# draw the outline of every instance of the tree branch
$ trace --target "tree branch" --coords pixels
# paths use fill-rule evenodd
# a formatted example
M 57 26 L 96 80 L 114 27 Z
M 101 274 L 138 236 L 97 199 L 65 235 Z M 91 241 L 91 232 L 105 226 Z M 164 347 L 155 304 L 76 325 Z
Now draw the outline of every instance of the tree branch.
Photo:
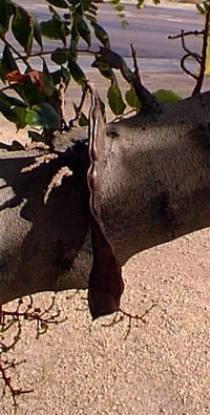
M 136 51 L 133 45 L 132 44 L 130 45 L 131 49 L 134 67 L 133 78 L 133 86 L 135 90 L 136 94 L 140 101 L 142 106 L 141 111 L 144 114 L 155 114 L 161 112 L 161 106 L 150 92 L 143 86 L 140 75 L 137 61 L 136 52 Z
M 180 66 L 185 73 L 190 76 L 196 80 L 196 84 L 193 90 L 192 95 L 193 96 L 200 93 L 202 87 L 205 74 L 206 61 L 207 55 L 207 50 L 209 34 L 209 30 L 210 8 L 210 4 L 208 4 L 208 8 L 205 17 L 205 25 L 204 30 L 200 31 L 192 31 L 184 32 L 184 30 L 181 30 L 181 33 L 177 35 L 167 37 L 170 39 L 181 39 L 182 48 L 186 53 L 182 58 L 180 62 Z M 185 41 L 185 37 L 194 35 L 197 36 L 202 34 L 203 37 L 202 52 L 200 56 L 198 53 L 192 51 L 186 46 Z M 185 61 L 189 58 L 194 58 L 198 62 L 200 66 L 200 70 L 198 76 L 192 72 L 185 66 Z
M 207 51 L 208 42 L 209 34 L 209 29 L 210 9 L 210 4 L 208 4 L 208 7 L 207 12 L 205 18 L 205 24 L 203 36 L 202 57 L 200 64 L 200 72 L 198 76 L 197 82 L 194 89 L 192 93 L 192 97 L 193 96 L 200 93 L 202 86 L 205 74 L 206 63 Z
M 192 72 L 186 67 L 185 62 L 190 56 L 191 58 L 191 54 L 189 53 L 186 54 L 181 58 L 180 63 L 181 68 L 186 74 L 190 76 L 196 80 L 198 79 L 198 75 L 196 75 Z
M 169 34 L 168 39 L 171 40 L 182 38 L 183 34 L 183 31 L 184 33 L 185 38 L 187 36 L 199 36 L 204 34 L 204 30 L 199 31 L 195 30 L 196 31 L 190 31 L 184 32 L 183 29 L 180 34 L 176 35 L 170 35 Z
M 108 236 L 114 248 L 119 261 L 122 266 L 129 257 L 140 251 L 210 225 L 210 184 L 209 155 L 207 149 L 209 145 L 210 92 L 165 106 L 158 120 L 141 114 L 118 122 L 108 126 L 105 142 L 105 160 L 101 194 L 102 219 Z M 0 190 L 0 303 L 4 303 L 15 298 L 41 291 L 87 288 L 92 262 L 92 247 L 90 242 L 88 206 L 83 184 L 88 161 L 87 144 L 85 140 L 85 129 L 75 128 L 70 133 L 62 134 L 63 141 L 68 137 L 69 143 L 64 150 L 59 150 L 59 157 L 48 164 L 43 164 L 33 171 L 23 174 L 21 170 L 32 163 L 37 155 L 33 152 L 2 153 L 0 160 L 0 169 L 2 186 Z M 64 164 L 74 171 L 73 175 L 64 179 L 60 187 L 53 189 L 45 206 L 44 196 L 52 177 Z M 12 229 L 12 233 L 7 230 Z

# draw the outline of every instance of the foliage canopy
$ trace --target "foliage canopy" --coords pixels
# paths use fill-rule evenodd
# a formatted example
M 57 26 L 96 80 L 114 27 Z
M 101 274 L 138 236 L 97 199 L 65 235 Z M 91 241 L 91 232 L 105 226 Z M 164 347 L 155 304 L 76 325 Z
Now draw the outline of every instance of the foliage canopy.
M 49 14 L 48 20 L 40 21 L 23 7 L 11 0 L 1 0 L 0 19 L 0 45 L 2 53 L 0 64 L 0 78 L 3 84 L 0 90 L 0 111 L 10 121 L 16 124 L 17 129 L 29 126 L 41 129 L 40 140 L 46 141 L 54 130 L 69 129 L 72 125 L 72 120 L 66 121 L 63 110 L 65 93 L 68 87 L 71 95 L 70 87 L 72 78 L 81 89 L 81 102 L 79 106 L 74 105 L 76 114 L 73 120 L 84 126 L 88 124 L 88 120 L 82 109 L 87 90 L 86 86 L 87 78 L 78 60 L 81 53 L 87 53 L 93 57 L 92 66 L 98 69 L 102 76 L 109 80 L 110 84 L 107 91 L 107 99 L 112 112 L 117 116 L 123 115 L 127 105 L 138 111 L 141 107 L 141 98 L 134 84 L 133 73 L 122 56 L 112 50 L 109 35 L 98 22 L 98 11 L 101 0 L 45 0 L 48 6 Z M 166 102 L 181 99 L 171 91 L 160 90 L 155 93 L 156 99 Z M 110 3 L 120 18 L 123 26 L 127 24 L 121 0 L 111 0 Z M 128 88 L 123 97 L 116 74 L 117 70 L 128 84 Z M 208 14 L 209 2 L 205 0 L 196 7 L 204 15 Z M 183 70 L 185 59 L 193 57 L 200 63 L 202 58 L 193 52 L 183 57 Z M 52 41 L 52 47 L 47 51 L 46 44 L 46 39 Z M 136 4 L 139 8 L 144 7 L 144 0 L 138 0 Z M 97 41 L 97 47 L 92 47 L 94 41 Z M 184 37 L 182 37 L 183 48 L 185 51 Z M 160 0 L 152 0 L 156 5 Z
M 0 19 L 0 43 L 2 54 L 0 65 L 0 78 L 3 84 L 0 90 L 0 111 L 10 121 L 16 124 L 17 128 L 23 128 L 27 125 L 33 127 L 42 129 L 41 139 L 46 141 L 46 137 L 54 130 L 68 129 L 73 123 L 65 121 L 62 109 L 65 93 L 70 84 L 72 79 L 78 84 L 81 89 L 83 103 L 86 92 L 86 76 L 78 60 L 80 53 L 87 53 L 93 57 L 92 66 L 98 69 L 101 74 L 111 82 L 107 92 L 107 96 L 110 108 L 116 116 L 123 115 L 127 104 L 134 109 L 139 110 L 141 106 L 140 100 L 133 84 L 133 73 L 123 58 L 111 49 L 111 44 L 108 33 L 98 22 L 98 8 L 101 1 L 97 0 L 46 0 L 49 12 L 49 18 L 45 21 L 38 21 L 33 15 L 20 5 L 10 0 L 1 0 Z M 111 4 L 121 20 L 123 26 L 127 24 L 123 10 L 123 6 L 119 0 L 111 0 Z M 87 125 L 88 121 L 82 110 L 82 105 L 74 106 L 76 114 L 75 119 L 82 125 Z M 128 84 L 128 88 L 123 98 L 115 72 L 119 71 Z M 46 49 L 46 39 L 52 41 L 52 48 Z M 140 9 L 145 3 L 141 0 L 136 4 Z M 92 44 L 97 39 L 97 47 L 91 50 Z M 163 91 L 160 98 L 166 100 Z M 154 0 L 155 5 L 160 1 Z

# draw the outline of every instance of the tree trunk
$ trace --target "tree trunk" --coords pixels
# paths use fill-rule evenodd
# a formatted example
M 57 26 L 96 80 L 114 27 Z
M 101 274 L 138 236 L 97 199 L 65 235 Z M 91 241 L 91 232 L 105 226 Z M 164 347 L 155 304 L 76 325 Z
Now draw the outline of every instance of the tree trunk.
M 135 253 L 176 238 L 187 233 L 209 226 L 210 220 L 210 92 L 163 107 L 163 111 L 158 115 L 138 115 L 107 126 L 106 147 L 106 156 L 102 189 L 102 216 L 106 231 L 115 249 L 119 261 L 122 265 Z M 0 161 L 0 304 L 24 295 L 47 290 L 56 290 L 87 287 L 92 259 L 92 250 L 89 234 L 89 213 L 86 187 L 84 181 L 88 161 L 87 144 L 81 137 L 81 130 L 79 130 L 77 140 L 72 142 L 72 136 L 68 136 L 69 146 L 65 152 L 60 152 L 59 158 L 28 173 L 21 173 L 22 168 L 31 164 L 37 154 L 33 152 L 4 153 Z M 66 163 L 74 170 L 74 175 L 63 180 L 63 185 L 52 190 L 46 205 L 43 201 L 49 182 L 58 169 Z

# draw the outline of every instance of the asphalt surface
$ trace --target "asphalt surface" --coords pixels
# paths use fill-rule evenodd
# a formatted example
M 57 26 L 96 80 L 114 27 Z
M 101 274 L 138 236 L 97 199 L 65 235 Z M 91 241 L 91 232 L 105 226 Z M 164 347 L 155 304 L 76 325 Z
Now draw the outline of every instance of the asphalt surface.
M 146 59 L 180 59 L 183 53 L 179 40 L 169 40 L 168 35 L 179 34 L 182 28 L 187 31 L 192 30 L 198 30 L 202 28 L 203 18 L 199 15 L 194 7 L 162 7 L 147 6 L 139 11 L 134 4 L 124 4 L 126 18 L 129 24 L 126 29 L 122 28 L 120 20 L 112 7 L 108 4 L 104 4 L 99 6 L 99 21 L 108 32 L 112 43 L 112 48 L 121 54 L 125 57 L 130 56 L 130 49 L 129 45 L 133 43 L 137 50 L 139 57 Z M 36 15 L 39 20 L 47 20 L 49 17 L 48 9 L 46 3 L 42 0 L 35 3 L 31 0 L 17 0 L 18 3 L 24 5 L 30 11 Z M 200 46 L 199 39 L 195 38 L 187 42 L 189 46 L 196 51 Z M 95 42 L 91 47 L 98 48 Z

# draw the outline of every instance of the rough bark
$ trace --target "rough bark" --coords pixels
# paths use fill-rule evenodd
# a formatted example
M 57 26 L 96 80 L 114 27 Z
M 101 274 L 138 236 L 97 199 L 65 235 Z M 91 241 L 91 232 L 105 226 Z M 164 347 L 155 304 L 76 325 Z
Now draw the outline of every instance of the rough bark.
M 210 128 L 210 92 L 163 107 L 163 112 L 155 116 L 138 115 L 107 126 L 106 147 L 106 166 L 104 170 L 102 188 L 102 216 L 106 230 L 121 264 L 125 263 L 129 257 L 138 252 L 173 239 L 190 232 L 209 226 L 210 222 Z M 14 298 L 40 291 L 79 288 L 86 288 L 91 267 L 92 253 L 89 235 L 89 212 L 84 181 L 88 160 L 86 144 L 80 130 L 73 133 L 77 136 L 77 142 L 72 141 L 72 137 L 67 137 L 68 147 L 65 152 L 61 152 L 58 159 L 29 173 L 21 173 L 22 167 L 28 165 L 34 160 L 35 154 L 21 152 L 8 156 L 5 152 L 0 159 L 0 303 L 4 303 Z M 43 202 L 44 194 L 51 178 L 58 168 L 67 163 L 74 171 L 74 176 L 65 179 L 62 186 L 53 190 L 46 205 Z

